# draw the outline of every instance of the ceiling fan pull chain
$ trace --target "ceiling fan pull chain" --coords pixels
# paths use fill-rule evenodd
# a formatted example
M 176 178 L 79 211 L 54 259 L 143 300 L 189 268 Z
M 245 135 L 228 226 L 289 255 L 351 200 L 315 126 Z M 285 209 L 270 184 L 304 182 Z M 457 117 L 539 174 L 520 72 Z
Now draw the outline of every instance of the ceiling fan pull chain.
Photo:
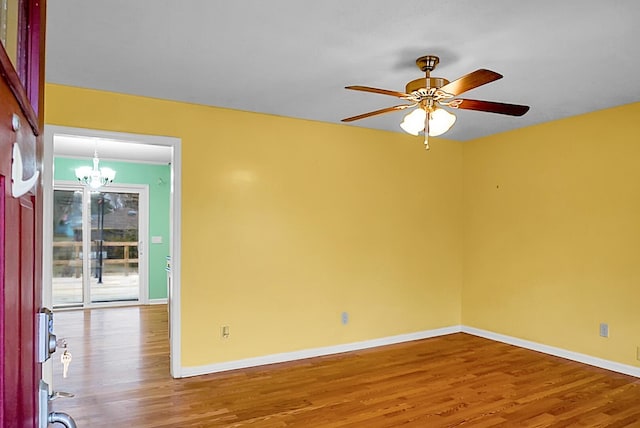
M 427 114 L 425 119 L 424 138 L 425 150 L 430 150 L 428 139 L 429 135 L 429 122 L 430 116 L 431 114 L 429 110 L 427 110 Z

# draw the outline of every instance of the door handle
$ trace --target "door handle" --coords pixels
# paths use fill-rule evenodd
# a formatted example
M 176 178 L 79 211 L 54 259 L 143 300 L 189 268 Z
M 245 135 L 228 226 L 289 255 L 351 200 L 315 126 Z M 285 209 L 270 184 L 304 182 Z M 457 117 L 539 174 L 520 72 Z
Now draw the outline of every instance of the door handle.
M 57 399 L 58 398 L 74 398 L 75 394 L 70 393 L 61 391 L 54 391 L 49 397 L 49 401 L 53 401 Z
M 48 416 L 48 423 L 54 424 L 59 422 L 68 428 L 78 428 L 73 418 L 66 413 L 60 412 L 51 412 Z
M 62 392 L 55 392 L 49 395 L 49 386 L 42 378 L 39 383 L 38 424 L 38 428 L 45 428 L 52 424 L 58 423 L 62 424 L 68 428 L 78 428 L 73 418 L 66 413 L 58 412 L 50 412 L 50 402 L 55 399 L 61 397 L 73 397 L 73 394 Z

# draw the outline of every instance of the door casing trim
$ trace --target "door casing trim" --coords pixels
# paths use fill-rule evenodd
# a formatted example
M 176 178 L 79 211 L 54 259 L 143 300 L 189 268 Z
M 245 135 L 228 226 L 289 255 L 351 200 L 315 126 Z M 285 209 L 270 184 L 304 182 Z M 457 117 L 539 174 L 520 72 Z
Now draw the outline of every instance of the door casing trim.
M 172 291 L 169 303 L 170 365 L 171 377 L 178 378 L 183 377 L 181 362 L 181 291 L 180 271 L 181 265 L 181 188 L 182 184 L 181 167 L 181 139 L 176 137 L 126 133 L 52 125 L 44 125 L 44 146 L 42 174 L 41 176 L 43 192 L 42 204 L 43 208 L 43 267 L 42 271 L 43 289 L 43 306 L 51 308 L 52 300 L 50 281 L 52 274 L 52 249 L 53 178 L 54 139 L 56 135 L 70 135 L 91 138 L 103 138 L 141 144 L 168 146 L 172 148 L 171 173 L 170 236 L 170 251 L 172 275 Z M 43 366 L 43 378 L 47 383 L 52 384 L 51 364 Z

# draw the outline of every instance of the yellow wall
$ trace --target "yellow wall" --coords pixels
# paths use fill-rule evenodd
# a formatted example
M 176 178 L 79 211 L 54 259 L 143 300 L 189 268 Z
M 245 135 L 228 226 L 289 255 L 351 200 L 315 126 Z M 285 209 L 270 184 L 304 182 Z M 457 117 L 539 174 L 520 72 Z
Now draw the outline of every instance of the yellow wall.
M 188 367 L 370 339 L 460 324 L 462 269 L 462 144 L 445 140 L 433 141 L 431 152 L 425 152 L 419 139 L 398 133 L 367 130 L 349 126 L 328 124 L 47 84 L 45 114 L 46 124 L 145 134 L 174 136 L 182 139 L 182 318 L 183 365 Z M 223 341 L 220 336 L 221 325 L 230 325 L 231 337 Z M 351 320 L 345 327 L 341 323 L 341 312 L 348 311 Z
M 640 117 L 640 103 L 629 105 L 523 129 L 465 143 L 463 151 L 464 199 L 464 249 L 463 324 L 631 365 L 640 365 L 636 357 L 636 347 L 640 345 Z M 600 322 L 609 323 L 610 335 L 608 339 L 598 337 Z
M 183 365 L 196 366 L 462 324 L 636 366 L 636 347 L 640 345 L 640 283 L 640 120 L 639 103 L 461 143 L 439 139 L 427 154 L 417 138 L 392 133 L 53 85 L 46 86 L 46 124 L 180 137 L 183 145 L 182 245 Z M 599 322 L 609 323 L 610 338 L 598 337 Z M 219 337 L 222 324 L 231 326 L 231 337 L 225 341 Z M 344 327 L 339 320 L 342 311 L 349 312 L 350 322 Z

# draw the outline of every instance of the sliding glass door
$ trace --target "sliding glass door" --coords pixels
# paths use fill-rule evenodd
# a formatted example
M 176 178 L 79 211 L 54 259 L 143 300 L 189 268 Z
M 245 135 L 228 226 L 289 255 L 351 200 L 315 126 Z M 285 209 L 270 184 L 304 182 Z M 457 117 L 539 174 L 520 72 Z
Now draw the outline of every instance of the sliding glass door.
M 127 302 L 134 303 L 142 301 L 146 287 L 143 253 L 145 243 L 146 217 L 146 188 L 105 187 L 99 191 L 91 191 L 87 188 L 56 186 L 54 196 L 53 276 L 52 291 L 54 307 L 84 306 L 96 304 L 109 304 Z

